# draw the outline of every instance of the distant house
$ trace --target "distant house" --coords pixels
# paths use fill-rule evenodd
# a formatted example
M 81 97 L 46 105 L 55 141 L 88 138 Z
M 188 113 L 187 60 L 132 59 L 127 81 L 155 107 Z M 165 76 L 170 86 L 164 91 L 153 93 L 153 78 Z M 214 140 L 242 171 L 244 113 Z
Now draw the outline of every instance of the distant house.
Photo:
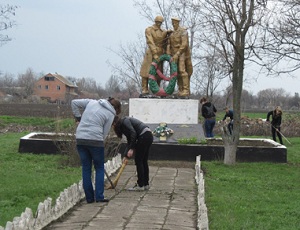
M 78 94 L 76 92 L 77 87 L 75 83 L 69 81 L 69 80 L 62 76 L 58 74 L 54 74 L 48 73 L 48 74 L 44 76 L 37 81 L 35 82 L 34 89 L 34 95 L 38 95 L 41 99 L 45 99 L 50 102 L 55 103 L 67 103 L 74 98 L 77 98 Z

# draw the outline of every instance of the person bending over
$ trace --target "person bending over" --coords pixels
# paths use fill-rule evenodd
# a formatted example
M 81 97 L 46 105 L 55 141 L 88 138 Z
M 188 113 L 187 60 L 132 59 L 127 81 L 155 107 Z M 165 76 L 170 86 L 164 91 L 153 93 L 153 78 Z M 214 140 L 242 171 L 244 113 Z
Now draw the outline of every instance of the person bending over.
M 119 138 L 122 138 L 122 135 L 125 135 L 127 140 L 127 146 L 125 152 L 125 156 L 123 160 L 128 160 L 125 158 L 130 158 L 134 157 L 137 173 L 137 183 L 132 187 L 127 190 L 134 191 L 149 190 L 149 170 L 148 161 L 149 151 L 151 146 L 153 142 L 153 136 L 151 131 L 148 126 L 141 121 L 135 118 L 131 117 L 126 117 L 120 118 L 116 117 L 113 126 L 114 126 L 114 130 L 116 134 Z
M 100 202 L 108 202 L 109 200 L 104 198 L 104 141 L 109 132 L 115 116 L 121 112 L 121 103 L 117 100 L 113 98 L 109 98 L 108 100 L 102 99 L 98 100 L 86 99 L 78 99 L 72 100 L 71 105 L 72 111 L 77 125 L 76 134 L 76 145 L 78 153 L 80 157 L 82 168 L 82 173 L 83 187 L 87 203 Z M 91 177 L 92 175 L 92 164 L 94 165 L 95 171 L 95 192 L 94 189 Z
M 268 112 L 267 117 L 267 122 L 270 122 L 270 117 L 272 117 L 271 126 L 271 130 L 273 139 L 276 143 L 276 133 L 279 139 L 281 145 L 282 143 L 283 145 L 282 136 L 280 130 L 280 128 L 282 120 L 282 111 L 280 106 L 278 106 L 272 111 Z

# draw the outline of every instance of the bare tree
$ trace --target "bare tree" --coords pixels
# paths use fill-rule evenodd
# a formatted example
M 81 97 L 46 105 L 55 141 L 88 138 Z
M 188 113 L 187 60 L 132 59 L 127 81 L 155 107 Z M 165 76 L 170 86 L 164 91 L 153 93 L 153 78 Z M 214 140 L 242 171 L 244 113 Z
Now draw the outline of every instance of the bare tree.
M 272 1 L 269 7 L 272 14 L 272 21 L 266 21 L 265 26 L 266 35 L 261 42 L 261 49 L 266 53 L 260 53 L 261 57 L 270 60 L 265 66 L 270 74 L 274 74 L 278 75 L 282 73 L 286 73 L 293 74 L 292 72 L 296 70 L 300 69 L 300 23 L 299 19 L 300 15 L 300 0 L 283 0 L 281 1 Z M 284 66 L 279 64 L 284 61 Z
M 1 77 L 0 75 L 0 86 L 1 88 L 8 87 L 13 87 L 17 85 L 14 75 L 7 73 L 5 74 Z
M 97 94 L 98 88 L 97 82 L 94 80 L 96 79 L 83 77 L 79 79 L 76 79 L 76 85 L 78 86 L 78 90 L 81 91 L 88 92 L 90 94 Z
M 129 42 L 126 46 L 121 44 L 117 51 L 110 48 L 110 50 L 118 56 L 121 60 L 121 65 L 113 63 L 107 61 L 108 65 L 112 68 L 113 74 L 119 78 L 121 83 L 125 86 L 130 86 L 132 91 L 132 87 L 137 89 L 141 89 L 141 78 L 139 73 L 141 66 L 141 61 L 143 60 L 144 50 L 146 49 L 146 45 L 143 37 L 138 35 L 138 40 L 136 41 Z
M 253 95 L 249 92 L 247 90 L 243 90 L 242 93 L 242 99 L 241 97 L 242 103 L 242 108 L 241 106 L 242 111 L 245 111 L 247 109 L 251 109 L 252 104 L 253 105 L 255 100 Z
M 7 35 L 3 34 L 3 30 L 4 31 L 10 28 L 11 28 L 15 25 L 16 25 L 15 21 L 12 20 L 12 17 L 15 16 L 15 12 L 17 8 L 17 6 L 0 4 L 0 46 L 1 46 L 12 39 Z
M 289 103 L 292 108 L 299 109 L 300 105 L 300 98 L 299 93 L 295 93 L 294 97 L 289 100 L 290 103 Z
M 232 75 L 232 88 L 234 119 L 234 128 L 232 136 L 226 133 L 222 136 L 225 148 L 224 164 L 235 164 L 236 160 L 236 153 L 240 135 L 241 101 L 242 94 L 245 63 L 254 53 L 253 46 L 255 39 L 258 35 L 258 26 L 265 14 L 265 6 L 264 1 L 248 0 L 240 0 L 236 1 L 228 0 L 203 0 L 200 7 L 202 15 L 202 20 L 201 18 L 204 45 L 208 46 L 212 46 L 211 42 L 216 40 L 211 38 L 214 37 L 218 40 L 215 44 L 216 48 L 226 64 L 228 71 L 228 76 Z
M 215 92 L 223 79 L 229 77 L 224 72 L 218 62 L 218 59 L 216 54 L 215 56 L 213 52 L 210 55 L 203 57 L 201 62 L 197 63 L 197 67 L 195 72 L 194 70 L 194 76 L 191 81 L 196 87 L 195 86 L 196 93 L 198 93 L 204 95 L 211 100 L 213 100 L 213 97 Z
M 16 90 L 17 84 L 17 82 L 14 75 L 9 73 L 7 73 L 0 77 L 0 86 L 1 90 L 7 94 L 12 95 L 14 95 Z
M 19 86 L 23 88 L 24 95 L 22 96 L 27 97 L 33 94 L 34 88 L 34 83 L 36 82 L 37 78 L 36 74 L 35 74 L 31 68 L 28 68 L 25 74 L 19 74 L 18 77 L 17 81 Z
M 262 108 L 269 108 L 267 109 L 273 108 L 278 105 L 282 106 L 286 104 L 286 98 L 289 97 L 288 93 L 282 88 L 273 89 L 275 88 L 271 89 L 267 89 L 259 91 L 257 95 L 258 97 L 259 103 L 260 103 Z
M 112 75 L 106 83 L 105 86 L 105 88 L 107 95 L 105 96 L 110 97 L 116 97 L 114 96 L 120 93 L 122 88 L 121 86 L 120 79 L 116 76 Z

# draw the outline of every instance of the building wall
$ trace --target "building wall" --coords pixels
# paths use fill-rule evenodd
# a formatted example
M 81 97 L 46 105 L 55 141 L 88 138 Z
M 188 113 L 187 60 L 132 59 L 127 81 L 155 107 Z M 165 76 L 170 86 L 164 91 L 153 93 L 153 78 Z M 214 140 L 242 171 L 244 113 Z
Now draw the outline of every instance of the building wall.
M 55 78 L 54 79 L 53 81 L 47 81 L 46 82 L 45 77 L 43 77 L 35 83 L 34 92 L 34 94 L 41 97 L 42 98 L 47 98 L 51 101 L 53 102 L 58 100 L 61 101 L 65 101 L 65 97 L 66 93 L 70 93 L 70 88 L 64 84 L 64 83 L 59 80 Z

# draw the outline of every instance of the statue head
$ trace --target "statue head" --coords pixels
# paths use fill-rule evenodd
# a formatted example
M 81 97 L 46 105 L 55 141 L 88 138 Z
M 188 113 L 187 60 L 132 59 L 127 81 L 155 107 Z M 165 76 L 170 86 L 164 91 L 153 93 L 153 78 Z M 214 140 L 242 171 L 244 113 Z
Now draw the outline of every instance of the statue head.
M 172 22 L 175 21 L 180 22 L 181 20 L 180 19 L 176 17 L 173 17 L 171 18 Z
M 172 23 L 174 30 L 177 30 L 179 27 L 180 19 L 175 17 L 173 17 L 171 18 L 172 22 Z
M 164 19 L 162 16 L 156 16 L 154 21 L 156 22 L 160 22 L 163 23 Z

